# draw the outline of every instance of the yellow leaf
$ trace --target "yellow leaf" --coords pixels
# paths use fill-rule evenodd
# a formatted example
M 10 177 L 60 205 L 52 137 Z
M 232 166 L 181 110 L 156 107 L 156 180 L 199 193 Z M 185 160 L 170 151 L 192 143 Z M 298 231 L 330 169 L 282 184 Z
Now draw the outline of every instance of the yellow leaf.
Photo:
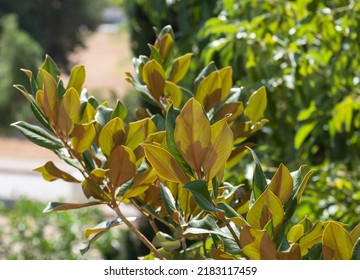
M 128 203 L 130 198 L 136 197 L 145 192 L 149 187 L 150 186 L 138 186 L 136 187 L 132 187 L 127 191 L 125 192 L 124 196 L 121 197 L 122 202 Z
M 165 82 L 164 95 L 173 101 L 174 107 L 179 108 L 181 104 L 183 95 L 182 91 L 180 87 L 174 83 L 167 81 Z
M 224 101 L 229 95 L 233 84 L 232 77 L 233 72 L 231 67 L 229 66 L 228 66 L 219 70 L 220 77 L 221 81 L 221 86 L 222 90 L 221 95 L 221 101 Z
M 72 182 L 79 183 L 80 181 L 75 178 L 71 175 L 61 170 L 55 166 L 53 162 L 49 161 L 43 166 L 39 167 L 33 170 L 42 173 L 43 178 L 48 181 L 53 181 L 59 179 L 61 179 L 67 182 Z
M 293 188 L 293 180 L 289 171 L 285 165 L 281 164 L 277 170 L 268 186 L 268 189 L 272 191 L 280 200 L 283 206 L 287 202 L 291 195 Z
M 73 88 L 69 88 L 65 93 L 62 98 L 59 109 L 58 116 L 58 123 L 59 127 L 65 136 L 67 137 L 72 131 L 75 123 L 79 122 L 80 112 L 81 105 L 78 92 Z
M 298 241 L 301 251 L 301 255 L 303 256 L 307 254 L 309 249 L 314 245 L 317 243 L 321 242 L 322 238 L 323 230 L 323 223 L 319 220 L 313 227 L 310 231 L 300 238 L 299 243 Z
M 243 226 L 245 227 L 241 230 L 240 237 L 240 244 L 242 248 L 245 255 L 254 260 L 276 260 L 276 248 L 274 243 L 270 239 L 268 235 L 265 230 L 254 229 L 248 226 Z
M 77 92 L 81 92 L 82 88 L 84 82 L 86 77 L 85 68 L 83 65 L 77 65 L 79 66 L 75 66 L 71 71 L 70 78 L 67 87 L 67 89 L 70 89 L 72 86 Z
M 263 117 L 265 110 L 267 106 L 267 99 L 265 87 L 261 87 L 250 96 L 248 104 L 246 108 L 245 107 L 244 115 L 254 123 L 258 121 L 259 119 Z
M 277 196 L 273 193 L 270 190 L 266 189 L 255 202 L 253 206 L 250 209 L 247 215 L 247 220 L 251 226 L 257 229 L 262 230 L 268 223 L 271 219 L 275 232 L 274 236 L 276 236 L 279 231 L 283 221 L 284 215 L 283 208 L 281 202 Z
M 152 120 L 148 118 L 138 121 L 129 123 L 126 130 L 125 143 L 126 146 L 133 150 L 137 148 L 140 143 L 144 142 L 144 141 L 148 136 L 149 135 L 156 132 L 156 126 Z
M 322 238 L 322 244 L 323 242 L 322 250 L 323 258 L 326 260 L 351 260 L 352 250 L 354 244 L 350 235 L 346 230 L 346 229 L 337 223 L 331 222 L 327 224 L 324 230 Z
M 304 234 L 304 226 L 301 224 L 296 224 L 290 229 L 287 235 L 287 238 L 290 243 L 296 243 Z
M 227 119 L 228 123 L 232 122 L 236 119 L 242 114 L 244 110 L 242 102 L 231 102 L 233 103 L 228 103 L 221 107 L 221 108 L 217 113 L 215 117 L 215 119 L 216 121 L 221 119 L 227 116 Z
M 174 134 L 175 143 L 181 154 L 186 161 L 195 172 L 200 173 L 202 165 L 207 153 L 211 137 L 210 124 L 204 114 L 203 109 L 199 102 L 198 102 L 192 97 L 184 106 L 180 114 L 176 119 L 176 124 Z
M 85 107 L 81 121 L 82 124 L 85 124 L 89 123 L 93 120 L 96 113 L 95 109 L 93 107 L 90 103 L 86 103 Z
M 105 169 L 97 168 L 93 170 L 92 170 L 90 174 L 90 177 L 92 181 L 98 184 L 101 184 L 107 176 L 108 172 L 108 169 Z
M 148 136 L 145 140 L 146 143 L 150 143 L 154 142 L 160 144 L 160 146 L 164 148 L 165 149 L 167 149 L 166 135 L 166 131 L 158 131 L 160 132 L 156 132 L 149 135 Z
M 147 159 L 155 170 L 158 175 L 165 180 L 168 180 L 172 182 L 182 183 L 183 185 L 188 184 L 189 180 L 179 165 L 173 157 L 168 151 L 161 147 L 155 144 L 144 143 L 142 145 L 145 150 L 145 155 Z
M 42 78 L 43 86 L 43 110 L 52 125 L 56 125 L 57 121 L 58 100 L 57 87 L 56 83 L 53 77 L 45 70 L 41 68 L 39 70 Z
M 136 173 L 136 168 L 135 166 L 136 158 L 132 150 L 125 146 L 121 145 L 114 148 L 111 153 L 108 160 L 108 166 L 107 166 L 109 170 L 108 175 L 113 187 L 116 188 L 120 186 L 134 177 Z
M 94 126 L 92 122 L 88 124 L 75 124 L 72 133 L 71 141 L 73 149 L 80 154 L 89 149 L 96 135 L 96 131 Z
M 230 155 L 232 150 L 234 138 L 232 132 L 227 123 L 227 119 L 223 119 L 213 124 L 210 128 L 211 132 L 211 144 L 209 145 L 207 153 L 204 161 L 202 165 L 207 181 L 212 180 L 217 173 L 225 166 L 226 162 Z
M 175 59 L 173 62 L 171 74 L 169 78 L 169 81 L 176 83 L 183 79 L 183 78 L 186 74 L 190 65 L 190 61 L 191 59 L 192 53 L 188 53 L 184 55 Z
M 159 63 L 155 60 L 150 60 L 145 64 L 143 68 L 142 75 L 144 82 L 147 86 L 151 94 L 154 98 L 155 100 L 159 101 L 161 96 L 163 95 L 163 93 L 165 85 L 165 75 L 164 70 Z
M 198 86 L 196 92 L 195 96 L 196 98 L 205 109 L 207 111 L 219 104 L 221 100 L 222 94 L 222 90 L 221 77 L 219 71 L 214 71 L 202 80 Z
M 172 50 L 174 44 L 174 40 L 170 34 L 166 34 L 161 37 L 162 38 L 157 38 L 157 39 L 154 46 L 159 52 L 162 59 L 165 60 L 170 54 Z
M 351 231 L 350 235 L 354 243 L 360 238 L 360 223 Z
M 111 120 L 104 126 L 99 135 L 99 145 L 104 155 L 109 156 L 114 147 L 118 145 L 124 144 L 125 129 L 123 120 L 117 117 Z

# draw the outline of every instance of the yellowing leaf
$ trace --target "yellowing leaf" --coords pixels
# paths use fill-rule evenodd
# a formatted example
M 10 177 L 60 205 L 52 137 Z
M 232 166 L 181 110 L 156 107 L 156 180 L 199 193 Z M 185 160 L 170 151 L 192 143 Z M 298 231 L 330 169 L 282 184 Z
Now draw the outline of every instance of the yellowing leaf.
M 80 108 L 81 106 L 78 92 L 73 88 L 69 88 L 65 93 L 62 98 L 59 109 L 58 116 L 58 123 L 59 127 L 63 133 L 67 138 L 72 131 L 75 123 L 79 122 Z
M 45 70 L 41 68 L 39 70 L 42 78 L 43 86 L 43 110 L 52 125 L 56 125 L 57 121 L 58 100 L 57 87 L 56 83 L 53 77 Z
M 322 238 L 322 244 L 323 242 L 322 250 L 323 258 L 326 260 L 351 260 L 352 250 L 354 244 L 350 235 L 346 230 L 346 229 L 337 223 L 331 222 L 327 224 L 324 230 Z
M 55 166 L 53 162 L 49 161 L 43 166 L 39 167 L 33 170 L 40 172 L 45 180 L 49 181 L 53 181 L 59 179 L 61 179 L 67 182 L 72 182 L 79 183 L 80 181 L 75 178 L 71 175 L 61 170 Z
M 271 219 L 275 232 L 275 236 L 276 236 L 283 222 L 284 214 L 283 208 L 281 202 L 277 196 L 273 193 L 270 190 L 266 189 L 255 202 L 253 206 L 250 209 L 247 215 L 247 220 L 251 226 L 257 229 L 262 230 L 268 223 Z
M 125 146 L 121 145 L 114 148 L 109 157 L 108 162 L 108 168 L 109 170 L 108 175 L 113 187 L 116 188 L 120 186 L 134 177 L 136 172 L 135 161 L 136 163 L 136 158 L 132 150 Z
M 290 243 L 294 243 L 298 241 L 304 234 L 304 226 L 301 224 L 296 224 L 290 229 L 287 235 L 287 238 Z
M 93 120 L 96 113 L 95 109 L 93 107 L 90 103 L 86 103 L 85 108 L 83 112 L 82 118 L 81 121 L 82 124 L 86 124 L 91 122 Z
M 130 122 L 126 130 L 126 136 L 125 145 L 131 149 L 133 150 L 138 147 L 140 143 L 144 142 L 148 135 L 156 132 L 156 126 L 152 120 L 148 118 L 138 121 L 134 122 Z
M 232 80 L 232 76 L 233 72 L 231 67 L 230 66 L 220 69 L 219 71 L 221 82 L 222 87 L 221 85 L 222 90 L 221 95 L 221 101 L 224 101 L 229 95 L 233 84 Z
M 210 126 L 211 134 L 211 142 L 208 149 L 205 159 L 202 165 L 207 181 L 209 181 L 225 166 L 226 162 L 230 155 L 232 150 L 234 138 L 232 132 L 227 123 L 227 119 L 223 119 Z
M 169 78 L 169 81 L 176 83 L 183 79 L 183 78 L 186 74 L 190 65 L 190 61 L 191 59 L 192 53 L 188 53 L 184 55 L 175 59 L 173 62 L 173 64 L 171 74 Z
M 165 85 L 165 75 L 164 70 L 159 63 L 155 60 L 150 60 L 144 65 L 142 74 L 144 82 L 147 86 L 151 94 L 154 98 L 155 100 L 159 101 L 160 98 L 163 94 L 164 89 Z
M 227 116 L 227 120 L 229 124 L 231 122 L 233 121 L 239 117 L 243 112 L 244 108 L 242 102 L 231 102 L 233 103 L 228 103 L 221 107 L 221 108 L 218 112 L 215 117 L 215 120 L 219 120 Z
M 265 87 L 261 87 L 250 96 L 248 104 L 245 109 L 244 114 L 247 117 L 254 123 L 258 121 L 259 119 L 263 117 L 265 110 L 267 106 L 267 100 L 266 91 Z
M 182 91 L 180 87 L 174 83 L 167 81 L 165 82 L 164 95 L 167 97 L 173 102 L 174 106 L 175 107 L 179 108 L 181 104 L 183 95 Z
M 202 165 L 207 153 L 211 137 L 210 124 L 204 114 L 202 107 L 199 102 L 198 102 L 193 98 L 186 103 L 178 117 L 176 119 L 176 124 L 174 133 L 174 137 L 176 145 L 184 159 L 195 172 L 200 173 Z
M 314 245 L 317 243 L 321 242 L 322 238 L 323 230 L 323 224 L 320 220 L 319 222 L 317 222 L 311 230 L 302 237 L 300 238 L 299 243 L 298 241 L 301 251 L 301 255 L 303 256 L 307 254 L 309 249 Z
M 276 260 L 276 248 L 274 243 L 270 239 L 268 235 L 265 230 L 254 229 L 246 225 L 241 231 L 240 236 L 240 244 L 242 248 L 245 255 L 254 260 Z
M 280 200 L 283 205 L 287 202 L 290 197 L 292 193 L 293 187 L 293 180 L 289 171 L 285 165 L 281 164 L 277 170 L 268 186 L 268 189 L 272 191 Z
M 155 170 L 158 175 L 162 178 L 173 182 L 182 183 L 183 185 L 188 184 L 189 180 L 179 165 L 170 153 L 166 150 L 159 146 L 152 144 L 144 143 L 142 145 L 145 150 L 145 155 L 147 159 Z
M 75 124 L 72 133 L 71 141 L 73 149 L 77 152 L 79 153 L 83 153 L 85 151 L 89 149 L 96 135 L 96 131 L 94 126 L 91 122 L 90 124 Z
M 157 39 L 155 43 L 155 47 L 159 52 L 161 56 L 161 57 L 164 61 L 170 54 L 172 50 L 174 42 L 174 40 L 170 34 L 165 34 L 165 35 Z
M 350 235 L 354 243 L 360 238 L 360 223 L 351 231 Z
M 97 168 L 93 170 L 92 170 L 90 174 L 91 180 L 98 184 L 101 184 L 107 176 L 108 172 L 108 169 L 105 169 Z
M 300 248 L 298 244 L 294 243 L 295 244 L 291 244 L 290 250 L 286 251 L 277 252 L 277 260 L 301 260 L 301 252 Z
M 67 87 L 67 89 L 70 89 L 72 86 L 77 92 L 81 92 L 82 88 L 84 82 L 86 77 L 85 68 L 83 65 L 78 65 L 80 66 L 75 66 L 71 71 L 71 73 L 69 81 Z
M 124 141 L 125 129 L 123 120 L 117 117 L 111 120 L 104 126 L 99 135 L 99 145 L 103 153 L 107 156 L 109 156 L 114 147 L 118 145 L 124 144 Z
M 222 88 L 221 77 L 219 71 L 214 71 L 202 80 L 198 86 L 196 92 L 195 96 L 198 101 L 202 104 L 206 111 L 208 111 L 220 103 L 222 95 Z
M 125 193 L 121 198 L 122 202 L 128 203 L 130 198 L 136 197 L 145 192 L 149 187 L 150 186 L 139 186 L 135 187 L 132 187 L 127 191 Z

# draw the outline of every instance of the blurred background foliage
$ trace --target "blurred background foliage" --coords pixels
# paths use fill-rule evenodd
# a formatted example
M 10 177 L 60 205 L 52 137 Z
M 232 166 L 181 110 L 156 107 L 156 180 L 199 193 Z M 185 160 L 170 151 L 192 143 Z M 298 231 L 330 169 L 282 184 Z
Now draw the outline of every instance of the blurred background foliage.
M 293 170 L 305 163 L 318 171 L 307 188 L 297 213 L 300 218 L 305 215 L 314 220 L 328 218 L 338 220 L 351 226 L 360 222 L 360 35 L 360 2 L 356 0 L 266 0 L 103 0 L 99 1 L 83 0 L 74 1 L 42 0 L 31 1 L 21 0 L 0 0 L 0 108 L 2 115 L 0 122 L 0 132 L 4 131 L 12 119 L 25 119 L 26 110 L 22 110 L 22 97 L 11 85 L 23 83 L 24 76 L 18 69 L 22 67 L 35 71 L 46 52 L 66 71 L 70 68 L 68 56 L 76 47 L 81 47 L 87 31 L 95 30 L 100 21 L 102 8 L 109 4 L 115 4 L 123 8 L 127 16 L 131 45 L 134 55 L 149 54 L 148 44 L 155 41 L 154 27 L 159 29 L 168 24 L 172 25 L 178 42 L 179 53 L 193 52 L 192 73 L 197 74 L 209 61 L 214 61 L 218 68 L 229 65 L 233 67 L 233 77 L 235 84 L 241 88 L 241 100 L 246 100 L 252 91 L 265 84 L 268 94 L 267 126 L 250 140 L 258 144 L 257 153 L 265 169 L 271 174 L 281 162 Z M 83 213 L 79 211 L 49 215 L 42 214 L 43 204 L 24 200 L 17 203 L 11 210 L 1 207 L 2 223 L 10 224 L 14 231 L 10 234 L 4 232 L 4 227 L 0 227 L 0 258 L 29 259 L 68 259 L 83 258 L 79 253 L 79 240 L 75 238 L 82 226 L 95 224 L 94 220 L 103 221 L 102 212 Z M 111 231 L 95 243 L 96 247 L 87 253 L 84 258 L 134 258 L 137 249 L 127 232 L 119 233 Z M 236 168 L 226 176 L 236 178 L 240 184 L 246 182 L 247 164 Z M 190 83 L 194 79 L 190 75 L 183 83 Z M 45 233 L 50 229 L 47 223 L 51 224 L 52 236 Z M 127 96 L 128 103 L 138 103 Z M 131 248 L 119 250 L 125 244 Z
M 328 218 L 339 220 L 352 226 L 360 221 L 360 56 L 360 2 L 353 0 L 297 0 L 293 1 L 273 0 L 266 1 L 252 0 L 222 0 L 202 1 L 162 0 L 145 1 L 141 0 L 119 0 L 129 17 L 129 26 L 134 54 L 149 53 L 148 49 L 139 49 L 155 39 L 150 37 L 153 25 L 159 29 L 166 24 L 171 24 L 180 43 L 179 48 L 181 53 L 194 52 L 193 68 L 199 70 L 212 60 L 219 67 L 231 65 L 234 71 L 234 80 L 237 86 L 241 87 L 244 99 L 255 89 L 265 84 L 268 94 L 268 104 L 267 117 L 271 122 L 251 140 L 258 144 L 262 162 L 270 173 L 282 162 L 293 169 L 305 163 L 318 170 L 298 212 L 299 217 L 306 215 L 311 219 Z M 227 176 L 239 177 L 239 181 L 244 180 L 244 172 L 240 172 L 239 167 Z

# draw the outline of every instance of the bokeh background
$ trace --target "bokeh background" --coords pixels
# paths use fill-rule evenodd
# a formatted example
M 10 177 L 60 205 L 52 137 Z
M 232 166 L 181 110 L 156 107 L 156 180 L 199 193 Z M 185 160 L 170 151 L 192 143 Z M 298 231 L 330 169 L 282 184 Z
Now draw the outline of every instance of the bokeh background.
M 142 254 L 143 247 L 124 228 L 113 229 L 97 241 L 84 256 L 78 250 L 84 247 L 82 233 L 85 228 L 93 226 L 108 218 L 108 213 L 100 209 L 81 210 L 63 213 L 41 214 L 46 202 L 55 200 L 76 201 L 84 199 L 77 186 L 58 181 L 47 183 L 33 169 L 51 159 L 65 170 L 53 154 L 24 140 L 9 124 L 18 120 L 32 121 L 31 111 L 23 97 L 12 85 L 28 83 L 20 68 L 31 69 L 34 73 L 48 53 L 62 70 L 65 84 L 72 66 L 80 64 L 86 65 L 86 85 L 90 94 L 112 103 L 119 97 L 132 109 L 142 104 L 138 96 L 125 81 L 124 71 L 132 71 L 132 56 L 149 55 L 148 43 L 155 42 L 154 27 L 159 29 L 168 24 L 172 25 L 178 42 L 178 53 L 194 52 L 191 71 L 184 82 L 191 87 L 194 76 L 212 60 L 218 67 L 232 65 L 234 72 L 234 84 L 241 88 L 240 100 L 245 102 L 252 91 L 264 85 L 268 92 L 267 126 L 250 140 L 258 144 L 256 150 L 265 171 L 271 175 L 281 162 L 294 171 L 304 163 L 317 170 L 311 181 L 296 215 L 299 220 L 305 216 L 314 221 L 318 219 L 334 219 L 347 224 L 350 229 L 360 221 L 360 1 L 356 0 L 108 0 L 33 0 L 0 0 L 0 259 L 133 259 Z M 247 184 L 249 180 L 244 170 L 251 170 L 251 158 L 245 158 L 226 175 L 229 181 Z M 137 214 L 128 209 L 129 215 Z

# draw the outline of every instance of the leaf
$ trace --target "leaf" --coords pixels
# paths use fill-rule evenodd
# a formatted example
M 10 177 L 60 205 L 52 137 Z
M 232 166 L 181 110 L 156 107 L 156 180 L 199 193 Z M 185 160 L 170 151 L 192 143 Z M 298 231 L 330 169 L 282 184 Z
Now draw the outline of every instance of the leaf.
M 147 86 L 151 94 L 154 98 L 155 100 L 159 101 L 161 96 L 163 95 L 163 93 L 165 85 L 165 75 L 164 70 L 159 63 L 154 60 L 150 60 L 144 65 L 142 74 L 144 82 Z
M 79 122 L 80 112 L 80 108 L 81 108 L 79 96 L 78 92 L 73 88 L 71 88 L 66 91 L 61 100 L 58 115 L 58 125 L 64 135 L 68 137 L 71 133 L 74 127 L 74 123 Z
M 233 147 L 233 143 L 234 139 L 233 134 L 227 123 L 227 119 L 223 119 L 213 124 L 210 128 L 211 132 L 211 143 L 208 148 L 203 164 L 202 164 L 205 176 L 207 181 L 212 180 L 219 171 L 224 168 L 227 161 L 231 153 Z
M 189 190 L 192 194 L 198 206 L 202 209 L 206 211 L 213 212 L 220 212 L 223 210 L 218 209 L 214 204 L 210 196 L 210 194 L 208 190 L 207 183 L 207 182 L 202 180 L 200 181 L 193 181 L 184 186 L 183 188 Z
M 126 130 L 125 143 L 126 146 L 133 150 L 138 147 L 140 143 L 144 142 L 148 135 L 149 135 L 156 132 L 156 127 L 154 123 L 151 119 L 147 118 L 134 122 L 130 122 Z
M 105 202 L 110 202 L 111 200 L 109 193 L 98 184 L 88 178 L 86 178 L 82 183 L 82 188 L 84 195 L 88 198 L 92 197 L 98 200 L 104 201 Z
M 104 126 L 99 135 L 99 145 L 103 153 L 107 156 L 109 156 L 114 147 L 118 145 L 124 144 L 125 130 L 124 124 L 123 120 L 117 117 L 111 120 Z
M 188 70 L 190 65 L 190 61 L 193 54 L 192 53 L 188 53 L 184 55 L 177 58 L 173 61 L 171 74 L 168 80 L 174 83 L 178 83 L 179 81 L 183 79 L 183 78 L 186 74 Z
M 103 104 L 99 106 L 98 107 L 94 118 L 96 121 L 100 126 L 102 129 L 111 119 L 111 117 L 113 113 L 113 109 L 108 107 L 106 103 Z
M 267 189 L 261 195 L 255 202 L 253 206 L 250 209 L 246 217 L 246 219 L 250 225 L 256 229 L 261 230 L 265 228 L 269 221 L 273 221 L 272 222 L 275 232 L 275 236 L 277 236 L 283 222 L 284 214 L 281 202 L 277 196 Z
M 164 91 L 164 95 L 168 98 L 173 102 L 174 107 L 179 108 L 181 105 L 183 97 L 183 93 L 180 87 L 174 83 L 167 81 L 165 83 Z
M 238 118 L 243 112 L 244 110 L 243 103 L 241 102 L 230 102 L 232 103 L 228 103 L 221 107 L 221 108 L 216 114 L 214 120 L 217 121 L 224 118 L 224 117 L 228 117 L 227 118 L 228 123 L 232 122 Z
M 67 182 L 70 182 L 79 183 L 81 182 L 71 175 L 61 170 L 55 166 L 53 162 L 49 161 L 43 166 L 39 167 L 33 170 L 42 173 L 42 176 L 45 180 L 49 181 L 53 181 L 59 179 L 61 179 Z
M 294 147 L 297 149 L 299 149 L 307 137 L 312 131 L 315 127 L 316 126 L 316 122 L 314 120 L 313 122 L 301 125 L 301 126 L 297 131 L 295 135 L 294 142 Z
M 121 145 L 114 148 L 109 157 L 108 162 L 108 166 L 109 170 L 108 175 L 111 183 L 115 189 L 120 186 L 134 177 L 136 173 L 136 169 L 135 165 L 136 161 L 136 157 L 131 149 L 125 146 Z
M 267 180 L 263 171 L 261 165 L 257 156 L 253 150 L 249 147 L 246 148 L 251 152 L 253 159 L 255 163 L 255 167 L 253 177 L 253 190 L 255 199 L 259 198 L 260 196 L 264 191 L 267 185 Z
M 113 119 L 117 117 L 123 120 L 127 117 L 128 113 L 127 109 L 121 100 L 117 100 L 116 106 L 115 107 L 111 115 L 111 119 Z
M 43 86 L 43 97 L 42 108 L 49 120 L 54 127 L 57 123 L 58 105 L 58 101 L 57 86 L 55 81 L 53 77 L 46 71 L 40 68 L 40 74 L 42 78 Z
M 204 107 L 206 111 L 208 111 L 220 103 L 222 95 L 222 86 L 220 72 L 218 71 L 214 71 L 202 80 L 199 84 L 196 90 L 195 96 L 197 101 Z
M 203 112 L 202 106 L 192 97 L 184 106 L 180 114 L 176 119 L 176 125 L 174 133 L 174 137 L 177 148 L 185 160 L 196 173 L 200 173 L 202 165 L 207 153 L 211 138 L 210 124 Z
M 326 226 L 323 233 L 322 240 L 323 245 L 322 250 L 323 258 L 326 260 L 350 260 L 352 255 L 353 242 L 350 235 L 344 227 L 335 222 L 329 222 Z
M 18 121 L 20 122 L 13 123 L 12 126 L 16 127 L 26 138 L 37 145 L 38 145 L 45 148 L 53 150 L 62 148 L 63 147 L 63 143 L 58 139 L 50 134 L 40 127 L 33 125 L 27 123 L 22 121 Z
M 354 243 L 360 238 L 360 223 L 351 231 L 350 235 Z
M 165 206 L 166 210 L 170 215 L 176 211 L 177 211 L 176 207 L 175 200 L 169 188 L 168 188 L 164 185 L 162 183 L 160 189 L 162 198 Z
M 266 91 L 265 87 L 261 87 L 251 95 L 249 99 L 248 104 L 245 109 L 244 114 L 247 117 L 254 123 L 258 121 L 259 119 L 263 117 L 265 110 L 267 106 L 267 102 Z
M 84 84 L 86 77 L 85 67 L 82 65 L 81 65 L 74 67 L 71 71 L 70 78 L 67 86 L 67 90 L 73 87 L 77 92 L 81 92 L 83 84 Z
M 91 123 L 87 124 L 75 124 L 74 127 L 72 134 L 71 141 L 73 149 L 78 153 L 82 153 L 90 148 L 96 135 L 96 131 L 94 125 Z
M 265 230 L 254 229 L 246 225 L 241 231 L 240 236 L 240 246 L 242 247 L 243 251 L 250 259 L 257 260 L 276 260 L 276 250 L 275 245 L 270 239 L 268 235 Z
M 304 234 L 304 226 L 301 224 L 296 224 L 290 229 L 287 235 L 287 238 L 290 243 L 294 243 L 298 242 L 298 241 Z
M 221 96 L 220 101 L 222 102 L 226 100 L 229 95 L 233 84 L 232 79 L 233 72 L 231 66 L 226 66 L 228 67 L 221 68 L 219 71 L 221 82 Z
M 47 213 L 57 211 L 62 211 L 78 209 L 92 206 L 102 204 L 104 204 L 104 202 L 100 201 L 90 201 L 92 202 L 84 203 L 69 203 L 53 202 L 49 202 L 43 211 L 43 213 Z
M 154 144 L 145 143 L 140 145 L 145 149 L 145 155 L 147 159 L 160 177 L 166 180 L 183 184 L 187 184 L 189 181 L 188 177 L 186 176 L 184 172 L 176 161 L 170 153 L 166 150 L 161 147 Z
M 301 255 L 304 256 L 308 253 L 309 249 L 317 243 L 321 242 L 324 228 L 323 227 L 323 223 L 319 220 L 313 227 L 310 231 L 300 238 L 299 243 L 298 241 L 301 251 Z
M 248 224 L 246 220 L 240 215 L 229 205 L 223 202 L 219 202 L 217 205 L 217 209 L 218 208 L 223 211 L 224 211 L 225 215 L 226 218 L 232 222 L 238 227 L 242 227 Z
M 58 67 L 54 61 L 50 56 L 46 54 L 45 57 L 45 59 L 43 63 L 40 68 L 46 71 L 56 80 L 61 74 L 58 68 Z
M 277 256 L 276 259 L 279 260 L 301 260 L 301 251 L 299 245 L 295 243 L 296 244 L 292 244 L 289 250 L 277 252 Z
M 160 231 L 158 231 L 155 236 L 152 242 L 155 247 L 159 247 L 163 248 L 167 251 L 171 251 L 169 252 L 179 249 L 181 246 L 181 241 L 180 239 L 176 239 L 169 235 Z
M 355 243 L 354 247 L 353 247 L 351 259 L 354 260 L 360 260 L 360 238 L 358 238 Z
M 159 52 L 163 60 L 165 60 L 170 54 L 173 48 L 174 42 L 174 40 L 172 36 L 168 33 L 156 39 L 155 46 Z
M 290 173 L 286 166 L 282 164 L 281 163 L 279 167 L 277 170 L 268 186 L 268 189 L 272 191 L 280 200 L 283 205 L 288 201 L 291 196 L 293 188 L 293 181 Z

